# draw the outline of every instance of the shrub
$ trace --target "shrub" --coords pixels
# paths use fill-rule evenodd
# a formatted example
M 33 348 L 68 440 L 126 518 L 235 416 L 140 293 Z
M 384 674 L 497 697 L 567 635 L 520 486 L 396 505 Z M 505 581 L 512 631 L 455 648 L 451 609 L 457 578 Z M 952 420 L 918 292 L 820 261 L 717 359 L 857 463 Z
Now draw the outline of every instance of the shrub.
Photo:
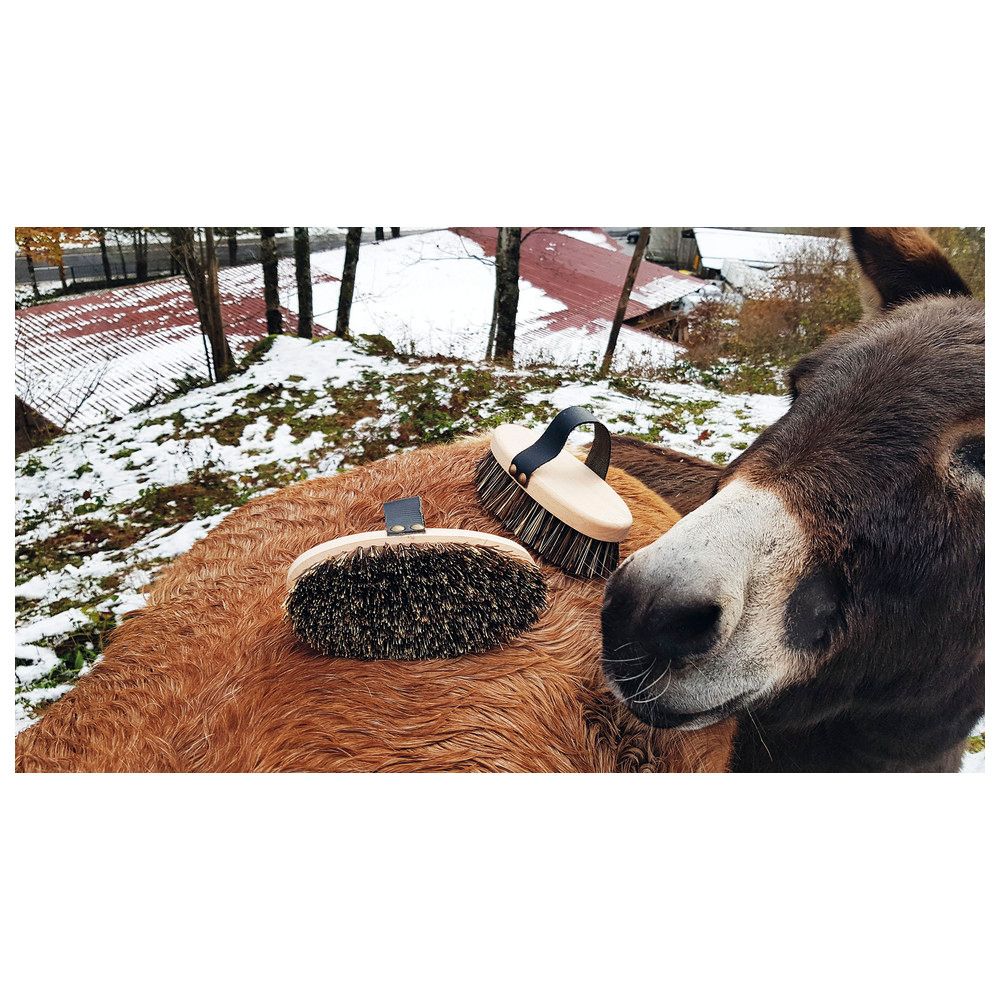
M 753 293 L 741 301 L 735 296 L 703 301 L 688 316 L 684 344 L 691 362 L 700 366 L 716 364 L 720 359 L 787 364 L 812 350 L 827 337 L 858 322 L 862 310 L 853 267 L 832 253 L 805 255 L 767 273 L 768 288 Z
M 985 300 L 985 227 L 931 227 L 928 231 L 942 248 L 952 264 L 967 284 L 973 295 Z

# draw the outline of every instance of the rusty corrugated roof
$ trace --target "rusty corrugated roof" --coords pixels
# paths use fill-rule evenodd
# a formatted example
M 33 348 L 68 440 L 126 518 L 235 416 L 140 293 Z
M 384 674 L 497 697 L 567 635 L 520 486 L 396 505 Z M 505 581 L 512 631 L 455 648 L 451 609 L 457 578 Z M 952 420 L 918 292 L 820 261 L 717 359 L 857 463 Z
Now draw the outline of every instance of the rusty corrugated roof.
M 632 255 L 597 228 L 524 227 L 520 260 L 520 276 L 564 304 L 566 309 L 553 313 L 547 329 L 553 333 L 563 329 L 585 329 L 596 320 L 612 322 Z M 626 322 L 695 291 L 706 283 L 702 279 L 644 260 L 640 266 L 625 314 Z M 475 228 L 455 227 L 453 231 L 476 242 L 487 256 L 495 256 L 498 228 Z M 570 232 L 593 235 L 593 240 L 570 235 Z
M 192 373 L 207 374 L 203 340 L 194 303 L 184 278 L 177 277 L 74 296 L 15 311 L 15 392 L 57 425 L 75 429 L 125 412 L 147 401 L 157 389 L 169 389 L 177 379 Z M 237 356 L 266 334 L 262 272 L 259 263 L 221 269 L 219 281 L 222 313 L 229 344 Z M 282 261 L 281 282 L 285 287 L 295 282 L 291 263 Z M 295 317 L 288 313 L 285 321 L 294 327 Z

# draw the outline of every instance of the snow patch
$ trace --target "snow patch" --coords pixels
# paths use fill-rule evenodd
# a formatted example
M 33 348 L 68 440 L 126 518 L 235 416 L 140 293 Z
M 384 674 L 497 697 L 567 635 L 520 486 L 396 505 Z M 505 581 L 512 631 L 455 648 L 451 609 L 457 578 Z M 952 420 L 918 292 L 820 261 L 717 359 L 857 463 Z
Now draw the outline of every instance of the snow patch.
M 564 229 L 559 231 L 560 234 L 613 252 L 618 252 L 618 246 L 611 240 L 604 233 L 588 229 Z

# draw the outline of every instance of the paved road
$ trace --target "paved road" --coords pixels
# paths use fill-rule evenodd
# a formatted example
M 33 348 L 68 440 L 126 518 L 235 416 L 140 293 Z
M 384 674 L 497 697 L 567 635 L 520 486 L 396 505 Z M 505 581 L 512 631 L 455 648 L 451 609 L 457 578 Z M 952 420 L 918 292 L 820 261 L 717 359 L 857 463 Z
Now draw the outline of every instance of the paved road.
M 64 251 L 65 272 L 68 281 L 104 278 L 104 273 L 99 249 L 95 246 Z M 149 277 L 170 273 L 169 248 L 167 243 L 153 242 L 153 236 L 148 247 Z M 108 244 L 109 262 L 116 277 L 122 277 L 122 255 L 129 274 L 134 276 L 135 271 L 131 243 L 122 242 L 122 254 L 112 239 Z M 311 247 L 314 252 L 344 246 L 345 237 L 341 234 L 329 232 L 312 234 Z M 241 237 L 238 244 L 237 264 L 259 261 L 259 241 L 251 237 Z M 290 228 L 275 239 L 279 256 L 285 257 L 293 255 L 293 240 Z M 19 252 L 16 257 L 15 284 L 30 282 L 27 263 Z M 39 282 L 59 280 L 58 268 L 36 264 L 36 277 Z M 228 266 L 229 260 L 226 240 L 219 244 L 220 266 Z M 374 233 L 364 233 L 364 242 L 374 242 Z M 400 235 L 406 235 L 427 230 L 403 230 Z

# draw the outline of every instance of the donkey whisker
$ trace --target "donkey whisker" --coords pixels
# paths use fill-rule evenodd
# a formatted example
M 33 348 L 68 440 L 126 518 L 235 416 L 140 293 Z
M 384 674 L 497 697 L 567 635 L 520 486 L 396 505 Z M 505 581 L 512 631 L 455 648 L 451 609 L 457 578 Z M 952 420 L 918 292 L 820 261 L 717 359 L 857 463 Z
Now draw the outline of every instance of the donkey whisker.
M 661 673 L 649 684 L 639 689 L 631 696 L 630 700 L 635 700 L 636 697 L 653 687 L 662 679 L 665 672 L 669 670 L 670 666 L 669 660 L 667 665 Z M 650 671 L 652 668 L 651 664 Z
M 648 675 L 650 668 L 648 668 L 644 671 L 638 672 L 632 675 L 625 677 L 616 677 L 615 679 L 618 683 L 627 682 L 639 678 L 644 678 Z
M 671 683 L 673 678 L 673 673 L 670 669 L 670 662 L 657 680 L 662 679 L 665 674 L 667 678 L 667 682 L 662 691 L 647 698 L 636 701 L 633 699 L 636 704 L 645 704 L 663 697 L 669 689 Z

